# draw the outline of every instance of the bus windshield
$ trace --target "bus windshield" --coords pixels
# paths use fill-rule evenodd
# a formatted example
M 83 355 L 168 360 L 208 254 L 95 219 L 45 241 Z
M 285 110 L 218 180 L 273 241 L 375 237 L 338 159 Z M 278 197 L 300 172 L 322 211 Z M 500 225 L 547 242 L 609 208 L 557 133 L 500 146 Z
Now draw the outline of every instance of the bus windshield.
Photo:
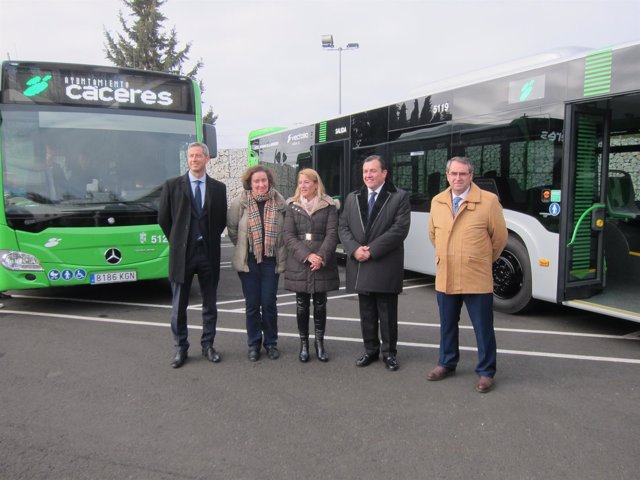
M 156 210 L 160 187 L 165 179 L 186 171 L 185 146 L 197 139 L 192 115 L 177 114 L 139 113 L 130 111 L 67 107 L 31 109 L 15 105 L 5 105 L 0 112 L 2 125 L 2 163 L 6 224 L 18 230 L 37 232 L 53 226 L 91 226 L 97 211 L 106 210 L 117 219 L 116 224 L 156 224 Z

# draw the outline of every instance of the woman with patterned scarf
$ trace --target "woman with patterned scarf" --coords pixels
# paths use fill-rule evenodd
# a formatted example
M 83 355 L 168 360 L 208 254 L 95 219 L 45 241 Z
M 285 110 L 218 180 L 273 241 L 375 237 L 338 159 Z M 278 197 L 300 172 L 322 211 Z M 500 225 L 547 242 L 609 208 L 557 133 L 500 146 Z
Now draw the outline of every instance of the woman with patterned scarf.
M 285 201 L 283 197 L 274 187 L 274 178 L 272 172 L 260 164 L 247 169 L 241 178 L 244 191 L 232 202 L 227 218 L 227 225 L 229 237 L 235 247 L 232 266 L 239 274 L 245 299 L 248 342 L 248 359 L 254 362 L 260 359 L 261 346 L 265 347 L 268 357 L 273 360 L 278 359 L 277 293 L 279 274 L 285 271 L 287 252 L 282 233 L 284 221 Z

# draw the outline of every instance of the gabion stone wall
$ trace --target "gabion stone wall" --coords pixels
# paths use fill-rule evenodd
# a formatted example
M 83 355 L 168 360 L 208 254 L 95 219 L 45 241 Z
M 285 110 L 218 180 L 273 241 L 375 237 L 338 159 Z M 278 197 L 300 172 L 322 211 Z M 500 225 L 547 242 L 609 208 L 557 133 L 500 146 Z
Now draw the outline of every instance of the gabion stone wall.
M 610 155 L 610 161 L 609 170 L 621 170 L 629 173 L 633 182 L 636 199 L 636 202 L 640 197 L 640 154 L 636 151 L 629 152 L 622 152 Z M 640 142 L 640 137 L 636 134 L 621 136 L 617 139 L 612 140 L 612 145 L 621 146 L 630 145 L 636 147 Z
M 207 165 L 207 173 L 214 178 L 224 183 L 227 187 L 227 198 L 229 206 L 232 201 L 242 190 L 242 186 L 240 181 L 240 177 L 247 167 L 247 148 L 242 149 L 226 149 L 218 150 L 218 156 L 211 160 Z
M 227 199 L 230 206 L 234 198 L 241 193 L 242 189 L 240 178 L 246 169 L 248 160 L 247 153 L 247 149 L 223 149 L 218 151 L 218 156 L 211 160 L 207 165 L 207 173 L 214 178 L 226 184 L 227 188 Z M 281 194 L 286 198 L 294 194 L 296 183 L 296 169 L 290 166 L 281 166 L 276 164 L 267 166 L 273 171 L 276 181 L 276 187 Z

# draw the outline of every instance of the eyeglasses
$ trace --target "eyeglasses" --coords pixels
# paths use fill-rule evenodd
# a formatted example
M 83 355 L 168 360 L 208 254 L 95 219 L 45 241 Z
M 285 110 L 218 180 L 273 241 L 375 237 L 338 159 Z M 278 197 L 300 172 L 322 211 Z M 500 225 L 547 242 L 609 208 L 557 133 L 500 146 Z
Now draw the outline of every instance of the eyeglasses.
M 447 172 L 447 175 L 453 177 L 462 177 L 462 178 L 466 177 L 470 175 L 470 172 Z

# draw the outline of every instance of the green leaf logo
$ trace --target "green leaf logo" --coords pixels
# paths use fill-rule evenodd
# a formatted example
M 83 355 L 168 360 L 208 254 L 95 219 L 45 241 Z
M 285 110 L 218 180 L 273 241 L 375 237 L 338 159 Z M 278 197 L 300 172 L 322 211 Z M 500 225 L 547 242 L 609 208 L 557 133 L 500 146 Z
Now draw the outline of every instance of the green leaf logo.
M 52 75 L 47 75 L 43 77 L 37 76 L 33 77 L 26 82 L 27 88 L 22 93 L 27 97 L 31 97 L 39 94 L 46 90 L 49 86 L 48 82 L 52 77 Z
M 519 101 L 525 101 L 533 91 L 535 80 L 530 80 L 525 83 L 521 89 L 520 94 Z

